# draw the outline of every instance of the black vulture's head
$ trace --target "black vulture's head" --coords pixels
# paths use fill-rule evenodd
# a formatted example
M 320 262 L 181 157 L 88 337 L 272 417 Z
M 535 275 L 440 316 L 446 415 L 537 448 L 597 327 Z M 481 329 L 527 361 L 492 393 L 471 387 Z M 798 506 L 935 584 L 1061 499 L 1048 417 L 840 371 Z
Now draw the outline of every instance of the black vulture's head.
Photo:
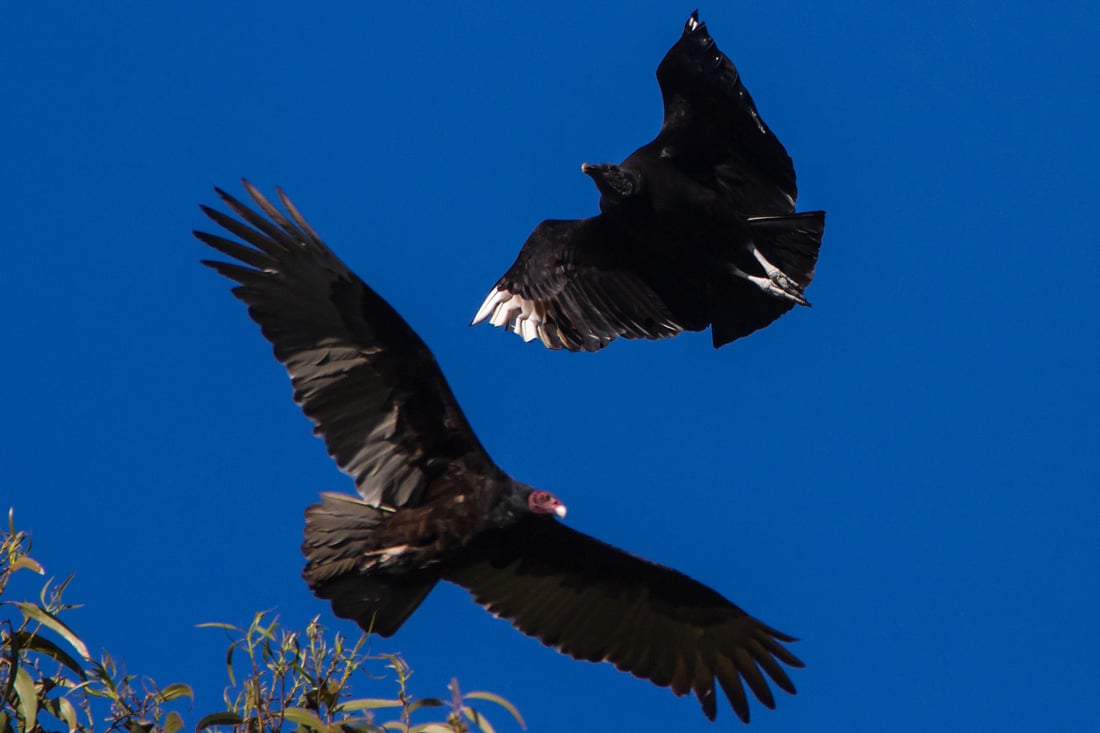
M 641 189 L 641 179 L 637 173 L 622 168 L 614 164 L 603 164 L 591 165 L 586 163 L 581 166 L 582 172 L 591 177 L 599 190 L 602 196 L 612 202 L 618 202 L 629 198 L 639 193 Z

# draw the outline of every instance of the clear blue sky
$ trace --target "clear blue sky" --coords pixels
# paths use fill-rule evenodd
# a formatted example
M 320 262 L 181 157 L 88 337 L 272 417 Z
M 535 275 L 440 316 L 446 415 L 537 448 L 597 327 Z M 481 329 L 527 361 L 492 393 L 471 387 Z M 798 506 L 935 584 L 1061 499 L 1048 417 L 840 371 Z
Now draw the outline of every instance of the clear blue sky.
M 659 343 L 617 342 L 599 355 L 554 353 L 468 320 L 538 220 L 591 215 L 598 197 L 580 162 L 618 161 L 656 134 L 662 114 L 653 70 L 694 6 L 674 3 L 585 1 L 520 6 L 258 3 L 9 3 L 0 32 L 4 325 L 0 503 L 35 533 L 39 559 L 53 575 L 77 574 L 68 598 L 88 604 L 70 617 L 78 633 L 161 682 L 196 682 L 203 712 L 219 704 L 224 638 L 192 626 L 211 619 L 245 625 L 255 610 L 274 608 L 293 626 L 317 614 L 344 630 L 299 579 L 302 511 L 322 490 L 351 490 L 291 401 L 287 378 L 225 281 L 196 264 L 207 253 L 188 233 L 207 224 L 196 207 L 244 175 L 268 191 L 281 184 L 334 249 L 413 324 L 434 351 L 470 420 L 495 459 L 517 478 L 561 495 L 573 526 L 693 575 L 778 628 L 800 636 L 799 695 L 753 715 L 755 731 L 1094 731 L 1100 640 L 1100 502 L 1097 356 L 1100 247 L 1091 207 L 1097 203 L 1098 11 L 1086 3 L 714 3 L 699 10 L 797 164 L 800 209 L 827 209 L 828 225 L 809 309 L 716 353 L 703 333 Z M 451 676 L 515 700 L 533 729 L 713 731 L 696 704 L 611 669 L 560 657 L 483 612 L 458 588 L 440 588 L 396 637 L 373 648 L 404 653 L 417 671 L 415 692 L 437 695 Z M 722 709 L 718 727 L 739 727 Z

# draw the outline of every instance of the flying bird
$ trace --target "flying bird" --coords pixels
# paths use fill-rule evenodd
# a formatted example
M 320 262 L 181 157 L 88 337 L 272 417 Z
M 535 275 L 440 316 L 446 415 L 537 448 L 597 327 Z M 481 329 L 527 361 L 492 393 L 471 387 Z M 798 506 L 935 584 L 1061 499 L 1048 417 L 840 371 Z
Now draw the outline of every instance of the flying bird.
M 306 510 L 304 579 L 317 597 L 329 600 L 336 615 L 386 637 L 395 633 L 441 579 L 466 588 L 477 603 L 560 652 L 581 660 L 604 661 L 681 695 L 694 691 L 708 719 L 716 716 L 716 686 L 721 688 L 739 719 L 750 720 L 745 686 L 769 709 L 775 704 L 768 680 L 792 695 L 796 690 L 783 666 L 804 666 L 783 644 L 795 640 L 747 614 L 716 591 L 674 570 L 623 551 L 563 525 L 566 509 L 555 495 L 514 480 L 493 462 L 470 427 L 429 349 L 395 310 L 342 263 L 280 190 L 283 213 L 245 180 L 244 187 L 262 214 L 217 188 L 217 192 L 237 218 L 203 206 L 205 214 L 237 239 L 196 231 L 198 239 L 236 262 L 202 261 L 237 284 L 232 292 L 244 302 L 291 378 L 294 398 L 312 422 L 338 466 L 355 480 L 358 496 L 327 493 Z
M 593 179 L 600 194 L 600 215 L 582 220 L 544 220 L 531 233 L 512 266 L 491 289 L 472 321 L 507 327 L 527 341 L 538 339 L 550 349 L 598 351 L 617 337 L 659 339 L 710 327 L 715 348 L 767 326 L 796 305 L 810 305 L 803 294 L 813 277 L 824 227 L 824 211 L 795 213 L 796 188 L 794 167 L 786 150 L 759 114 L 733 63 L 720 51 L 696 12 L 688 19 L 682 35 L 656 69 L 665 111 L 658 137 L 618 164 L 582 165 L 582 171 Z

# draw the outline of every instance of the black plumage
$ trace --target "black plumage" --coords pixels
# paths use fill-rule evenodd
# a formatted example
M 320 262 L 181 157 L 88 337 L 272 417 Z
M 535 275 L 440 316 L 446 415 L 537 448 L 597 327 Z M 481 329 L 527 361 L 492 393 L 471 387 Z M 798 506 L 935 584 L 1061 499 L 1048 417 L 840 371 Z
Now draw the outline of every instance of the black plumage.
M 716 684 L 742 720 L 750 719 L 744 684 L 767 708 L 775 705 L 768 681 L 793 694 L 795 689 L 782 665 L 803 666 L 783 644 L 794 639 L 754 619 L 715 591 L 674 570 L 631 555 L 560 524 L 566 510 L 554 495 L 515 481 L 492 461 L 470 428 L 428 348 L 398 314 L 333 254 L 280 191 L 285 215 L 245 181 L 247 191 L 265 217 L 224 192 L 217 192 L 241 220 L 204 207 L 208 216 L 242 241 L 196 231 L 200 240 L 241 263 L 203 262 L 239 284 L 232 290 L 246 305 L 291 377 L 295 397 L 340 468 L 352 476 L 361 496 L 326 494 L 306 511 L 304 578 L 317 596 L 331 601 L 334 612 L 384 636 L 393 635 L 440 579 L 466 587 L 478 603 L 524 632 L 577 659 L 605 661 L 682 695 L 694 691 L 709 719 L 716 716 Z
M 797 304 L 809 305 L 802 293 L 812 280 L 824 225 L 824 212 L 795 213 L 796 188 L 794 167 L 784 147 L 761 118 L 733 63 L 722 53 L 694 12 L 679 39 L 659 64 L 657 75 L 664 106 L 664 121 L 657 137 L 619 164 L 583 165 L 582 170 L 593 178 L 600 193 L 600 214 L 589 219 L 544 221 L 530 234 L 515 262 L 488 294 L 472 321 L 505 326 L 529 341 L 539 338 L 548 348 L 596 351 L 617 337 L 659 339 L 711 326 L 715 348 L 764 327 Z

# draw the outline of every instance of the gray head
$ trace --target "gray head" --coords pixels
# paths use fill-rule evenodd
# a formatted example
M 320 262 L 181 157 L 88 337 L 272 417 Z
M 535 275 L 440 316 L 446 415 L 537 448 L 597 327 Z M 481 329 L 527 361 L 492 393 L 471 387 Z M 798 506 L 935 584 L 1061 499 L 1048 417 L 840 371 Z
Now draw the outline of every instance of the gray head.
M 602 164 L 592 165 L 585 163 L 581 167 L 582 172 L 591 177 L 595 183 L 601 194 L 601 205 L 604 198 L 617 202 L 638 194 L 641 189 L 641 179 L 638 174 L 614 164 Z

